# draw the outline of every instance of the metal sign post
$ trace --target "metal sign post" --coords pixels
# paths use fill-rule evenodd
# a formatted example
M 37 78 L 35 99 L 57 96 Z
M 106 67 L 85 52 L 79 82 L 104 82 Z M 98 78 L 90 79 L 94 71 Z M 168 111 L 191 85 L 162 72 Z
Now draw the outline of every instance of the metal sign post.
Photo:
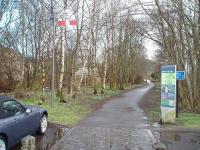
M 179 81 L 177 79 L 176 84 L 176 92 L 177 90 L 176 95 L 176 118 L 178 118 L 178 115 L 179 111 L 178 113 L 179 109 L 178 111 L 179 105 Z
M 176 90 L 177 88 L 177 93 L 176 97 L 177 95 L 176 104 L 176 118 L 178 118 L 179 109 L 178 111 L 179 107 L 179 99 L 180 101 L 179 94 L 179 80 L 185 80 L 185 71 L 177 71 L 176 74 L 177 84 L 176 84 L 177 86 Z
M 55 26 L 56 28 L 55 20 L 55 16 L 53 4 L 53 0 L 51 0 L 51 8 L 53 28 L 53 35 L 52 39 L 53 43 L 52 54 L 52 74 L 51 89 L 51 107 L 53 107 L 53 105 L 55 97 L 55 47 L 56 49 L 55 41 L 55 37 L 56 39 L 55 34 L 56 31 Z M 79 23 L 75 20 L 68 20 L 66 21 L 58 21 L 57 24 L 58 26 L 63 27 L 68 25 L 69 26 L 77 26 L 78 24 Z
M 52 39 L 53 43 L 52 54 L 52 76 L 51 91 L 52 89 L 51 94 L 51 107 L 53 107 L 53 104 L 55 96 L 55 88 L 54 90 L 55 85 L 53 84 L 55 84 L 54 79 L 55 81 L 55 17 L 53 4 L 53 0 L 51 0 L 51 6 L 52 16 L 53 30 L 53 35 Z

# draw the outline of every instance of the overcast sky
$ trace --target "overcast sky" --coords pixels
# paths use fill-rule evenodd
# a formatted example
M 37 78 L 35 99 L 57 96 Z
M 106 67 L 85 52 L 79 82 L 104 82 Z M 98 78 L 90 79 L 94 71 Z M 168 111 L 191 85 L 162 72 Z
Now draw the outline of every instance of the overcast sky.
M 145 39 L 144 45 L 146 49 L 146 52 L 148 59 L 154 59 L 156 50 L 159 49 L 158 45 L 156 43 L 149 39 Z M 154 0 L 139 0 L 142 2 L 146 3 L 153 2 L 154 4 Z M 130 1 L 134 3 L 138 1 L 136 0 L 128 0 L 126 1 Z M 141 15 L 141 16 L 138 17 L 145 17 Z

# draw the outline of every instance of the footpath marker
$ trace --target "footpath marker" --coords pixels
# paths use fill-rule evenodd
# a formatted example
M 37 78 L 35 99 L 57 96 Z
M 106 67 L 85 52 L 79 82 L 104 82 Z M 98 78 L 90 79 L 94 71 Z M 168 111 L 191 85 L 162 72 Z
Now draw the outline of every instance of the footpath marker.
M 185 71 L 176 71 L 176 79 L 179 80 L 185 80 Z
M 161 69 L 161 115 L 162 123 L 175 123 L 176 121 L 176 65 L 171 65 L 167 66 L 162 66 Z

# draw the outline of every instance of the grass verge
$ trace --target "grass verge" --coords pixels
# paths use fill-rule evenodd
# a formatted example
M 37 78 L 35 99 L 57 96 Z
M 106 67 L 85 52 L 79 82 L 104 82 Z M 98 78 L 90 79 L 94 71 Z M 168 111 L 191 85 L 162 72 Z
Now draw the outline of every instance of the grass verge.
M 139 104 L 142 109 L 144 110 L 147 115 L 149 119 L 152 124 L 156 122 L 159 122 L 161 114 L 160 109 L 160 85 L 158 84 L 156 84 L 148 93 Z M 200 128 L 200 114 L 193 113 L 189 112 L 181 112 L 180 110 L 179 115 L 179 116 L 176 120 L 176 124 L 174 125 L 165 125 L 163 126 L 168 127 L 177 128 L 175 127 L 182 128 Z
M 48 119 L 50 122 L 65 125 L 69 125 L 69 126 L 73 125 L 79 121 L 84 115 L 85 114 L 89 113 L 90 111 L 89 107 L 85 105 L 86 106 L 75 103 L 77 102 L 65 103 L 59 103 L 57 99 L 53 104 L 53 108 L 50 103 L 46 103 L 42 105 L 39 105 L 41 107 L 47 110 L 48 112 Z M 32 105 L 38 105 L 38 101 L 39 100 L 33 99 L 23 99 L 22 102 L 23 104 Z
M 65 95 L 65 99 L 68 103 L 60 103 L 58 99 L 56 99 L 53 103 L 53 108 L 51 105 L 50 93 L 47 93 L 46 98 L 46 102 L 41 105 L 38 104 L 40 100 L 40 97 L 41 93 L 35 93 L 34 96 L 27 98 L 21 100 L 22 103 L 28 105 L 38 105 L 43 108 L 45 108 L 48 112 L 49 120 L 50 122 L 65 125 L 72 126 L 76 124 L 83 118 L 89 114 L 89 113 L 98 108 L 111 97 L 117 95 L 123 91 L 109 89 L 109 87 L 107 87 L 104 91 L 103 95 L 99 92 L 99 94 L 93 95 L 95 94 L 90 94 L 93 92 L 91 87 L 86 90 L 82 90 L 77 93 L 76 98 L 72 98 L 72 96 L 71 95 L 63 94 Z M 129 87 L 124 91 L 134 88 L 135 87 Z M 101 91 L 99 87 L 98 91 L 100 91 Z

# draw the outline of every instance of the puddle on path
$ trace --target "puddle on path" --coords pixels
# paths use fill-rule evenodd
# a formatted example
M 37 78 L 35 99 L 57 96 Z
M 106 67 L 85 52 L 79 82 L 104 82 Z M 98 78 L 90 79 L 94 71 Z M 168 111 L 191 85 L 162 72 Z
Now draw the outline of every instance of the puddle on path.
M 174 131 L 176 132 L 168 131 L 162 131 L 164 132 L 160 132 L 160 141 L 166 145 L 167 149 L 168 150 L 200 150 L 200 132 L 180 132 Z
M 36 149 L 39 150 L 49 150 L 58 140 L 62 138 L 65 133 L 69 131 L 69 128 L 67 128 L 64 126 L 53 124 L 49 124 L 48 127 L 46 134 L 41 136 L 42 135 L 34 135 L 36 138 Z M 21 143 L 19 143 L 19 144 L 12 148 L 11 150 L 21 150 Z

